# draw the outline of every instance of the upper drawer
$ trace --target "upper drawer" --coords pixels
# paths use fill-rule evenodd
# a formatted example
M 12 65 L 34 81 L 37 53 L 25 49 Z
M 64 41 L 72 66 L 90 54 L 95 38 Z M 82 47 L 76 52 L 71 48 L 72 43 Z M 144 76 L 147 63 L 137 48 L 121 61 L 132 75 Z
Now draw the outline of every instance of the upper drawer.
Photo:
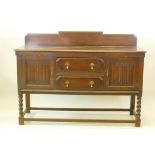
M 56 67 L 57 71 L 85 71 L 96 72 L 100 72 L 104 71 L 104 60 L 99 58 L 100 59 L 90 58 L 57 58 L 56 61 Z

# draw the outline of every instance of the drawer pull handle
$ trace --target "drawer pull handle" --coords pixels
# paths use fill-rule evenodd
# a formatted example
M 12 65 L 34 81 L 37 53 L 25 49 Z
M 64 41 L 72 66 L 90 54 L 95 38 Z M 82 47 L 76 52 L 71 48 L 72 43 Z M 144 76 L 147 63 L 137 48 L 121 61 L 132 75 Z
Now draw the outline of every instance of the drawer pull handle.
M 70 63 L 68 62 L 66 62 L 65 65 L 66 70 L 68 70 L 70 65 Z
M 69 83 L 70 83 L 67 79 L 65 82 L 65 86 L 68 88 L 69 87 Z
M 94 63 L 90 63 L 90 69 L 93 70 L 95 66 L 95 64 Z
M 94 81 L 90 81 L 89 83 L 91 88 L 93 88 L 94 84 Z

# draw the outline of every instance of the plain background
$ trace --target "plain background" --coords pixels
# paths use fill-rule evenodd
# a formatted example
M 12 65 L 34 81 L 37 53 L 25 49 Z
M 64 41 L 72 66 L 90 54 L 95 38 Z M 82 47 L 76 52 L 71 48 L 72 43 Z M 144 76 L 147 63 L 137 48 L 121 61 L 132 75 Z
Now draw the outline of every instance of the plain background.
M 29 149 L 35 154 L 101 154 L 105 153 L 114 154 L 123 154 L 126 150 L 126 154 L 137 153 L 137 154 L 144 153 L 153 154 L 153 144 L 155 136 L 154 130 L 155 124 L 155 107 L 154 103 L 155 95 L 154 88 L 155 70 L 155 25 L 154 18 L 155 12 L 153 0 L 88 0 L 63 0 L 11 0 L 0 0 L 0 85 L 0 134 L 1 138 L 0 142 L 2 147 L 1 152 L 8 154 L 12 153 L 19 154 L 23 149 L 26 155 L 30 152 Z M 17 116 L 18 112 L 18 105 L 16 75 L 16 59 L 14 49 L 24 44 L 24 37 L 26 33 L 56 33 L 63 30 L 66 31 L 102 31 L 105 33 L 132 33 L 136 35 L 138 39 L 138 46 L 147 51 L 145 59 L 143 95 L 142 112 L 142 127 L 137 129 L 130 125 L 129 126 L 118 126 L 112 125 L 108 126 L 86 124 L 82 125 L 77 124 L 57 124 L 55 123 L 51 125 L 47 124 L 28 125 L 23 127 L 18 126 Z M 93 106 L 95 101 L 97 107 L 104 106 L 103 102 L 107 102 L 111 105 L 116 105 L 113 103 L 118 102 L 122 106 L 126 106 L 126 97 L 80 96 L 61 96 L 53 95 L 51 96 L 34 96 L 32 100 L 33 100 L 39 104 L 43 103 L 48 105 L 71 106 L 77 105 L 82 106 Z

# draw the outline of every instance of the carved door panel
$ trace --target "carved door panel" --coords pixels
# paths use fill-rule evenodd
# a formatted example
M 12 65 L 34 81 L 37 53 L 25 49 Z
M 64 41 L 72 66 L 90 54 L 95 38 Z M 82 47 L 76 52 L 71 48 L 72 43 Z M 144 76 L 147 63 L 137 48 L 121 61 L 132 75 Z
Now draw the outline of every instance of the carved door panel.
M 50 89 L 52 86 L 52 75 L 51 77 L 52 69 L 52 64 L 51 66 L 52 61 L 49 58 L 45 57 L 32 57 L 34 56 L 25 59 L 24 68 L 24 79 L 25 77 L 24 87 L 34 89 Z
M 110 60 L 109 64 L 108 75 L 108 86 L 110 89 L 114 89 L 119 90 L 117 89 L 124 90 L 132 90 L 136 89 L 137 85 L 137 75 L 138 73 L 136 60 L 132 59 L 129 59 L 124 58 L 120 59 Z

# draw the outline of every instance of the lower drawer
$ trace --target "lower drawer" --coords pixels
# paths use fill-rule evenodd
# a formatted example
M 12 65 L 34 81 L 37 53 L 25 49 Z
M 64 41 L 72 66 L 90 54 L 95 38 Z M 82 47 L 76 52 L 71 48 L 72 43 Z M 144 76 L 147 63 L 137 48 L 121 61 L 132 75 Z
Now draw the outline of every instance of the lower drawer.
M 56 85 L 57 89 L 70 90 L 99 90 L 103 89 L 104 85 L 103 81 L 103 77 L 95 77 L 91 78 L 83 77 L 70 77 L 58 76 L 56 79 Z

